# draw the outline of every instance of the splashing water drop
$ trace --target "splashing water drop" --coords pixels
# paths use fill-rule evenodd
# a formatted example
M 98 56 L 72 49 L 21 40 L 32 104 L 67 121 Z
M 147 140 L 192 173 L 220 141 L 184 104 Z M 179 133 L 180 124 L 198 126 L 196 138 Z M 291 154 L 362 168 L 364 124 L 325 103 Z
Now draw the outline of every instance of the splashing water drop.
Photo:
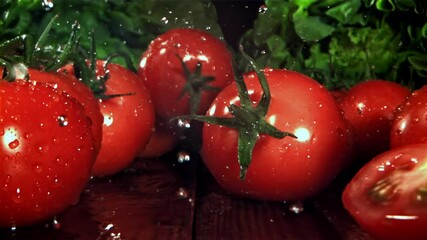
M 266 12 L 268 9 L 266 5 L 261 5 L 258 10 L 259 13 L 262 14 L 266 13 Z
M 49 10 L 53 9 L 54 5 L 53 0 L 43 0 L 41 4 L 45 11 L 51 11 Z
M 189 153 L 188 155 L 188 153 L 184 151 L 181 151 L 177 153 L 177 161 L 180 163 L 189 162 L 191 160 L 190 155 Z
M 304 211 L 304 207 L 302 203 L 301 202 L 298 202 L 294 203 L 290 205 L 289 206 L 289 211 L 293 213 L 298 214 L 302 213 Z
M 189 195 L 186 189 L 182 187 L 181 187 L 177 190 L 176 195 L 179 199 L 186 199 L 190 196 L 187 195 Z
M 178 122 L 178 127 L 183 128 L 189 129 L 191 126 L 191 122 L 188 120 L 179 119 Z
M 61 224 L 57 219 L 55 216 L 52 222 L 52 227 L 57 230 L 61 228 Z

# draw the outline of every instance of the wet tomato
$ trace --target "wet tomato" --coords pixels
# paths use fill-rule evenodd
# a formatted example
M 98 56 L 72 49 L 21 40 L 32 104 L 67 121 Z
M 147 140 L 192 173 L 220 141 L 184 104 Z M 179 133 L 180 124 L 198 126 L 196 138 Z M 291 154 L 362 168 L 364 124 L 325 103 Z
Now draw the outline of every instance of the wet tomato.
M 107 65 L 108 75 L 108 79 L 106 82 L 106 95 L 114 95 L 131 94 L 104 99 L 100 99 L 99 103 L 102 115 L 104 120 L 103 125 L 103 134 L 102 145 L 93 169 L 93 176 L 103 176 L 115 174 L 127 167 L 138 155 L 141 150 L 146 146 L 153 132 L 155 120 L 154 111 L 149 92 L 137 74 L 128 69 L 118 64 L 111 64 Z M 97 61 L 97 76 L 103 76 L 106 74 L 103 61 Z
M 105 81 L 102 87 L 102 93 L 99 97 L 98 102 L 103 119 L 101 148 L 94 165 L 92 174 L 98 177 L 102 177 L 115 174 L 123 170 L 130 165 L 140 152 L 148 143 L 154 128 L 155 119 L 153 105 L 151 101 L 151 97 L 146 87 L 136 73 L 118 64 L 110 63 L 105 66 L 106 62 L 102 60 L 97 60 L 93 82 L 90 84 L 97 85 L 96 81 Z M 59 70 L 65 74 L 75 75 L 75 73 L 73 65 L 67 65 Z
M 394 112 L 397 106 L 403 102 L 410 93 L 409 89 L 403 86 L 393 82 L 382 80 L 370 80 L 360 83 L 352 87 L 344 96 L 339 99 L 340 106 L 343 112 L 345 117 L 353 128 L 355 140 L 355 152 L 357 153 L 358 163 L 367 161 L 376 155 L 390 148 L 390 135 L 391 123 L 394 117 Z
M 25 226 L 48 220 L 61 212 L 78 201 L 80 194 L 90 177 L 91 169 L 96 156 L 94 139 L 91 133 L 91 124 L 82 105 L 76 100 L 70 97 L 61 91 L 45 84 L 18 80 L 14 82 L 0 81 L 0 226 L 9 227 Z
M 426 86 L 414 91 L 396 110 L 395 117 L 393 120 L 391 128 L 390 144 L 392 148 L 405 145 L 416 143 L 427 143 L 427 87 Z
M 101 145 L 102 137 L 102 128 L 103 120 L 98 103 L 98 101 L 89 87 L 79 80 L 72 75 L 67 75 L 59 73 L 50 72 L 46 72 L 30 68 L 29 67 L 28 72 L 30 81 L 43 82 L 48 84 L 65 92 L 78 101 L 82 104 L 86 111 L 86 115 L 90 118 L 91 122 L 92 133 L 95 140 L 95 149 L 98 154 Z
M 343 193 L 342 198 L 344 206 L 364 230 L 365 230 L 377 239 L 392 240 L 408 239 L 415 240 L 427 239 L 427 233 L 424 228 L 427 226 L 427 145 L 423 144 L 414 144 L 395 148 L 385 152 L 375 157 L 362 168 L 358 172 L 346 187 Z
M 141 58 L 138 73 L 145 83 L 151 94 L 156 113 L 159 119 L 169 120 L 171 118 L 176 116 L 189 114 L 193 109 L 195 113 L 204 114 L 212 101 L 221 89 L 230 84 L 233 80 L 232 56 L 225 43 L 217 38 L 201 30 L 193 29 L 172 29 L 161 35 L 151 42 Z
M 264 72 L 271 90 L 271 103 L 265 118 L 268 123 L 285 132 L 293 133 L 297 138 L 286 137 L 282 139 L 277 139 L 267 135 L 260 135 L 253 150 L 252 160 L 247 171 L 245 179 L 240 179 L 240 168 L 238 158 L 238 130 L 228 127 L 205 123 L 203 129 L 203 142 L 201 150 L 201 155 L 205 164 L 219 184 L 227 191 L 237 196 L 266 200 L 282 201 L 289 200 L 302 200 L 314 196 L 328 185 L 348 162 L 352 147 L 352 139 L 351 134 L 348 130 L 348 125 L 344 120 L 334 99 L 327 89 L 309 77 L 293 71 L 266 69 Z M 229 106 L 233 104 L 240 105 L 236 85 L 232 84 L 221 91 L 208 110 L 207 115 L 218 117 L 230 117 Z M 256 73 L 247 73 L 244 77 L 250 97 L 254 105 L 258 103 L 263 93 Z

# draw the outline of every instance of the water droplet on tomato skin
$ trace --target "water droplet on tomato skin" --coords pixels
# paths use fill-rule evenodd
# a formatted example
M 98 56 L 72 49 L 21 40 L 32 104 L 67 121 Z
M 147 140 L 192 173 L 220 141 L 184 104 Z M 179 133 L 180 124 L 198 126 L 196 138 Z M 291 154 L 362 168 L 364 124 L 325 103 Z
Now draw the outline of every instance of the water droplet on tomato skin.
M 4 185 L 2 186 L 2 190 L 7 191 L 9 186 L 10 181 L 12 180 L 12 176 L 10 175 L 6 175 L 4 181 Z
M 41 173 L 43 170 L 43 168 L 40 163 L 37 163 L 33 165 L 33 168 L 36 173 Z
M 12 197 L 11 195 L 13 201 L 18 204 L 22 203 L 23 199 L 21 198 L 22 192 L 22 190 L 20 188 L 16 188 L 16 190 L 12 195 Z
M 18 139 L 16 139 L 12 141 L 8 144 L 8 147 L 12 150 L 13 150 L 19 147 L 20 143 Z
M 57 120 L 60 127 L 64 127 L 68 126 L 69 123 L 68 120 L 67 116 L 63 115 L 59 115 L 61 116 L 58 116 Z

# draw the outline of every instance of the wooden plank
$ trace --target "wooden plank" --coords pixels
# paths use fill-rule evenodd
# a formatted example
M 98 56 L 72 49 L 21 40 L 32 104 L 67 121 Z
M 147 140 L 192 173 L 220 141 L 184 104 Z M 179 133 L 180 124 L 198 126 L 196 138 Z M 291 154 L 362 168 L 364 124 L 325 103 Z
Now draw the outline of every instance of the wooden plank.
M 137 240 L 142 239 L 192 239 L 192 231 L 194 208 L 194 202 L 196 182 L 194 164 L 191 162 L 177 163 L 175 154 L 159 159 L 136 160 L 131 168 L 122 173 L 110 178 L 94 179 L 90 182 L 82 195 L 79 203 L 57 217 L 58 224 L 43 224 L 13 231 L 6 229 L 0 230 L 0 239 L 45 239 L 76 239 L 82 240 L 133 239 Z
M 305 203 L 303 212 L 296 214 L 288 209 L 293 205 L 289 203 L 266 202 L 235 198 L 228 195 L 218 186 L 210 175 L 206 171 L 201 175 L 205 175 L 199 181 L 199 191 L 197 196 L 195 226 L 195 239 L 201 239 L 205 240 L 216 239 L 285 239 L 294 240 L 340 239 L 340 234 L 325 216 L 314 207 L 314 204 L 309 202 Z

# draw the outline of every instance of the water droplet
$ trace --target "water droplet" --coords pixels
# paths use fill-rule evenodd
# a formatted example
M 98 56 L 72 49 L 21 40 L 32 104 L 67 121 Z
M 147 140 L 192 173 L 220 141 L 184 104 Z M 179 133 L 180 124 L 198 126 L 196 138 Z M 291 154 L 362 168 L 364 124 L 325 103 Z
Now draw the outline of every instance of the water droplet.
M 293 204 L 289 205 L 289 211 L 293 213 L 298 214 L 302 213 L 304 211 L 304 207 L 303 203 L 299 202 L 295 202 L 297 203 L 291 203 Z
M 416 200 L 419 202 L 423 202 L 425 204 L 427 201 L 427 187 L 422 187 L 418 189 L 416 195 Z
M 52 227 L 57 230 L 61 228 L 61 224 L 57 219 L 56 217 L 55 217 L 52 222 Z
M 65 115 L 60 115 L 59 117 L 58 115 L 57 121 L 58 119 L 59 126 L 64 127 L 68 125 L 69 124 L 68 119 Z
M 176 195 L 179 199 L 186 199 L 190 196 L 187 195 L 189 195 L 186 189 L 181 187 L 177 190 Z
M 178 127 L 182 128 L 186 128 L 187 129 L 191 128 L 191 122 L 192 121 L 188 120 L 179 119 L 178 122 Z
M 163 24 L 167 25 L 169 21 L 168 21 L 167 17 L 162 17 L 164 18 L 160 18 L 162 19 L 160 20 L 162 24 Z
M 37 163 L 35 164 L 34 164 L 33 168 L 35 172 L 40 173 L 44 170 L 43 169 L 41 165 L 42 164 Z
M 20 143 L 18 139 L 14 139 L 16 140 L 11 141 L 8 145 L 11 150 L 12 148 L 12 150 L 17 148 L 18 147 Z
M 45 9 L 43 10 L 50 11 L 54 6 L 53 0 L 43 0 L 42 3 L 42 7 Z
M 189 162 L 191 160 L 190 155 L 190 154 L 184 151 L 181 151 L 177 153 L 177 161 L 180 163 Z
M 259 13 L 262 14 L 266 13 L 266 12 L 268 9 L 266 5 L 261 5 L 258 10 Z
M 19 188 L 17 188 L 15 194 L 13 195 L 12 196 L 14 202 L 16 203 L 20 203 L 22 202 L 21 193 L 21 189 Z

